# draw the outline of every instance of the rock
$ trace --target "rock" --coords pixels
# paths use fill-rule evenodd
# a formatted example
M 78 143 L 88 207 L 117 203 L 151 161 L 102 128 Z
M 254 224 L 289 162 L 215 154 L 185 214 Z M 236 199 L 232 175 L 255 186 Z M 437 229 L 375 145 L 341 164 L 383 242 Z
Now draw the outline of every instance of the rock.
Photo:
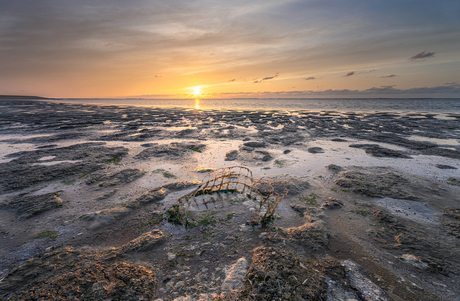
M 397 158 L 401 158 L 412 159 L 412 157 L 403 153 L 403 152 L 377 146 L 372 146 L 374 147 L 366 147 L 365 152 L 375 157 L 384 157 Z
M 350 144 L 349 147 L 354 148 L 365 148 L 380 147 L 378 144 Z
M 337 165 L 334 164 L 330 164 L 325 167 L 329 170 L 330 170 L 334 172 L 338 172 L 343 170 L 343 168 Z
M 288 149 L 286 150 L 285 151 L 284 149 L 283 154 L 288 154 L 292 151 Z
M 419 183 L 422 181 L 410 181 L 401 174 L 389 168 L 384 167 L 366 168 L 354 167 L 353 170 L 342 173 L 342 178 L 337 179 L 335 183 L 343 188 L 351 191 L 355 193 L 363 194 L 372 197 L 389 197 L 399 199 L 403 199 L 414 200 L 418 199 L 420 194 L 424 193 L 436 193 L 437 188 L 433 187 L 433 184 Z
M 55 180 L 63 180 L 104 169 L 106 165 L 112 162 L 121 160 L 128 152 L 128 149 L 123 147 L 107 147 L 103 146 L 104 143 L 83 143 L 66 147 L 47 149 L 43 149 L 27 152 L 21 152 L 8 155 L 8 157 L 14 157 L 12 161 L 4 163 L 0 163 L 0 193 L 7 191 L 19 190 L 30 187 L 39 183 Z M 57 161 L 57 164 L 47 165 L 40 165 L 43 163 Z M 41 161 L 39 160 L 44 157 L 52 157 L 52 159 Z
M 232 290 L 236 290 L 242 287 L 244 278 L 248 269 L 248 264 L 246 258 L 240 258 L 231 266 L 227 268 L 226 273 L 226 277 L 223 282 L 221 287 L 221 291 L 225 293 Z
M 9 209 L 15 211 L 19 216 L 20 220 L 27 219 L 40 214 L 47 211 L 62 207 L 63 202 L 60 197 L 60 192 L 54 192 L 40 195 L 21 195 L 15 198 L 6 204 L 0 205 L 0 209 Z
M 137 169 L 125 169 L 110 176 L 104 173 L 94 174 L 90 175 L 88 181 L 87 179 L 86 184 L 90 185 L 98 182 L 100 187 L 106 187 L 117 186 L 117 185 L 130 183 L 145 175 L 144 171 Z
M 308 181 L 295 178 L 291 178 L 287 180 L 277 181 L 271 181 L 268 177 L 268 181 L 270 181 L 275 191 L 275 192 L 283 194 L 286 188 L 288 193 L 287 195 L 290 196 L 295 196 L 300 194 L 304 191 L 311 187 Z
M 168 261 L 172 261 L 176 259 L 176 254 L 172 253 L 167 253 L 167 255 Z
M 144 206 L 151 203 L 156 202 L 157 202 L 164 199 L 168 193 L 167 190 L 162 187 L 157 187 L 142 195 L 136 199 L 132 201 L 131 201 L 125 206 L 128 208 L 136 208 L 140 206 Z
M 291 205 L 291 208 L 296 211 L 300 213 L 303 213 L 308 210 L 308 208 L 304 206 L 300 205 Z
M 371 281 L 360 272 L 358 265 L 353 262 L 349 260 L 345 260 L 341 263 L 346 267 L 347 275 L 350 281 L 350 286 L 354 288 L 354 289 L 358 291 L 360 296 L 364 296 L 365 300 L 374 300 L 385 301 L 390 300 L 389 296 L 378 286 Z
M 449 149 L 445 148 L 437 147 L 433 147 L 431 148 L 423 149 L 421 152 L 421 154 L 425 155 L 429 155 L 440 156 L 455 159 L 460 159 L 460 151 L 456 150 Z
M 329 198 L 322 206 L 327 209 L 339 209 L 343 207 L 343 202 L 333 197 L 329 197 Z
M 233 161 L 237 159 L 238 155 L 238 151 L 236 150 L 230 150 L 232 151 L 228 151 L 225 155 L 225 161 Z
M 244 146 L 252 148 L 262 148 L 266 147 L 266 146 L 265 142 L 261 142 L 252 141 L 248 142 L 247 142 L 243 144 Z
M 162 188 L 166 188 L 166 189 L 175 191 L 182 190 L 190 188 L 199 184 L 198 182 L 194 182 L 184 181 L 182 182 L 176 182 L 167 184 L 162 186 Z
M 348 140 L 340 138 L 333 138 L 335 139 L 331 139 L 331 141 L 336 142 L 348 142 Z
M 273 157 L 266 151 L 258 151 L 260 150 L 254 152 L 264 155 L 263 156 L 261 160 L 264 161 L 269 161 L 273 159 Z
M 243 146 L 239 148 L 243 151 L 250 152 L 251 152 L 255 149 L 254 148 L 246 146 Z
M 116 208 L 102 210 L 91 213 L 85 214 L 79 217 L 82 220 L 91 222 L 90 229 L 94 230 L 113 223 L 121 219 L 130 213 L 131 209 L 124 207 L 114 207 Z
M 323 221 L 319 220 L 312 222 L 308 222 L 303 225 L 299 227 L 285 229 L 284 232 L 287 235 L 288 239 L 295 241 L 300 244 L 305 248 L 317 252 L 322 252 L 326 249 L 329 242 L 329 236 L 326 228 Z
M 318 147 L 310 147 L 312 148 L 308 148 L 308 152 L 309 152 L 313 154 L 320 153 L 324 153 L 324 150 L 322 148 Z
M 159 230 L 155 229 L 150 232 L 146 233 L 131 241 L 127 244 L 122 247 L 122 250 L 126 253 L 137 251 L 141 252 L 150 250 L 155 247 L 160 245 L 166 241 L 164 234 Z
M 404 262 L 420 269 L 428 269 L 429 267 L 429 265 L 420 260 L 420 258 L 415 256 L 411 254 L 404 254 L 398 259 L 400 259 Z
M 457 169 L 457 167 L 455 167 L 448 165 L 440 164 L 436 164 L 435 166 L 440 169 Z
M 105 254 L 85 252 L 71 248 L 60 249 L 29 260 L 22 265 L 13 269 L 0 283 L 0 300 L 7 300 L 113 300 L 153 300 L 155 293 L 155 279 L 152 271 L 144 267 L 134 265 L 116 260 L 117 256 L 110 251 Z
M 206 147 L 204 144 L 194 143 L 172 143 L 169 145 L 158 145 L 150 147 L 144 150 L 134 157 L 137 159 L 146 160 L 152 157 L 167 157 L 176 158 L 185 156 L 193 153 L 193 151 L 199 152 Z
M 103 200 L 107 199 L 115 195 L 118 191 L 118 189 L 114 189 L 97 198 L 96 200 L 100 201 Z

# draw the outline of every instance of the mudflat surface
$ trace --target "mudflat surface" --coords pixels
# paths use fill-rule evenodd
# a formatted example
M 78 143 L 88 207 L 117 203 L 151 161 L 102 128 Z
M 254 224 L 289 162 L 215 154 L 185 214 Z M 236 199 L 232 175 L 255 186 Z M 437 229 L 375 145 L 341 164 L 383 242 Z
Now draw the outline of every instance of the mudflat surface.
M 348 300 L 460 300 L 460 114 L 306 111 L 203 110 L 48 103 L 44 101 L 0 100 L 0 300 Z M 224 189 L 213 198 L 195 197 L 188 208 L 189 227 L 172 223 L 171 213 L 181 198 L 192 192 L 222 168 L 243 166 L 252 171 L 252 181 L 271 184 L 274 191 L 286 194 L 277 205 L 272 222 L 265 226 L 251 224 L 261 205 L 246 194 Z

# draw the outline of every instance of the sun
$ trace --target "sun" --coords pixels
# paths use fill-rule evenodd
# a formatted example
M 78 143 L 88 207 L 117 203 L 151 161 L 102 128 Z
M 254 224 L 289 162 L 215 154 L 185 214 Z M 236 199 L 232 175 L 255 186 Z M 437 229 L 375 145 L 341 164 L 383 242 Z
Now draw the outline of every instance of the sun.
M 193 94 L 195 97 L 200 95 L 201 91 L 201 87 L 199 86 L 195 87 L 192 88 L 194 92 L 193 93 Z

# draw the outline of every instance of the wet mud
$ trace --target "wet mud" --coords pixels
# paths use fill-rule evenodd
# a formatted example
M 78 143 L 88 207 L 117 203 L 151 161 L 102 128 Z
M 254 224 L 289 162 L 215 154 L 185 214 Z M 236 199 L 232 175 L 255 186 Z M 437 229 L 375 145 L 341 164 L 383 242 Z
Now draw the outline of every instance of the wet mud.
M 368 300 L 459 300 L 460 290 L 460 119 L 454 114 L 367 112 L 339 112 L 228 110 L 194 110 L 190 109 L 84 105 L 21 100 L 1 100 L 0 106 L 0 300 Z M 277 207 L 271 223 L 264 227 L 250 224 L 260 204 L 238 192 L 225 190 L 208 203 L 199 198 L 189 207 L 188 218 L 194 223 L 189 227 L 175 224 L 171 213 L 179 198 L 192 192 L 214 170 L 230 166 L 245 166 L 251 170 L 256 181 L 268 182 L 275 191 L 287 193 Z

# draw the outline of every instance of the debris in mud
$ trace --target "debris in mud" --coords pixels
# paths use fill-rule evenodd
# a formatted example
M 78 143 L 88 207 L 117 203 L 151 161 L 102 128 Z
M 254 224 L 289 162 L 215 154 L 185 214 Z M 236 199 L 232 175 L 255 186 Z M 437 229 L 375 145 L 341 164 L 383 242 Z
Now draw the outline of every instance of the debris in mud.
M 327 283 L 322 273 L 308 264 L 303 262 L 294 255 L 280 248 L 266 247 L 259 247 L 253 251 L 252 263 L 246 276 L 245 286 L 239 295 L 239 300 L 326 300 Z
M 0 209 L 7 209 L 16 211 L 20 219 L 27 219 L 47 211 L 62 207 L 64 203 L 60 197 L 60 192 L 54 192 L 40 195 L 21 195 L 12 199 L 11 201 L 5 204 L 0 204 Z
M 168 221 L 178 224 L 183 224 L 189 227 L 193 222 L 188 220 L 188 212 L 193 201 L 198 206 L 202 205 L 206 207 L 210 203 L 223 202 L 222 194 L 227 192 L 244 194 L 248 199 L 255 200 L 258 204 L 258 208 L 256 208 L 256 212 L 251 222 L 252 226 L 260 224 L 265 225 L 271 221 L 274 217 L 275 210 L 279 202 L 287 195 L 288 191 L 285 187 L 281 193 L 277 192 L 273 186 L 269 181 L 254 182 L 252 173 L 248 168 L 244 167 L 236 166 L 216 170 L 209 174 L 207 180 L 204 180 L 196 190 L 189 194 L 178 199 L 178 203 L 168 210 L 169 215 Z M 209 198 L 205 198 L 198 202 L 196 198 L 201 196 L 209 196 Z
M 343 207 L 343 202 L 333 197 L 329 197 L 329 199 L 325 202 L 324 202 L 322 206 L 327 209 L 339 209 Z
M 21 301 L 30 300 L 55 300 L 59 301 L 74 300 L 152 300 L 155 293 L 155 279 L 152 271 L 142 266 L 133 265 L 119 260 L 116 252 L 99 253 L 68 248 L 57 250 L 29 260 L 22 265 L 12 270 L 0 283 L 0 299 Z

